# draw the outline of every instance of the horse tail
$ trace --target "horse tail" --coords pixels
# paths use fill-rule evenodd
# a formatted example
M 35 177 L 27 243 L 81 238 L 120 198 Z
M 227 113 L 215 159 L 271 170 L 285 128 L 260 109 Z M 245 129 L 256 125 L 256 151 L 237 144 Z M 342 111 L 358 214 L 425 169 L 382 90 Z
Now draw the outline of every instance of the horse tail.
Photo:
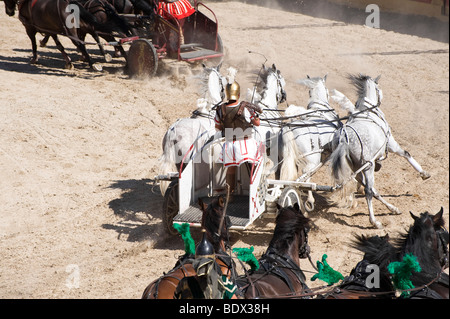
M 347 201 L 346 206 L 351 206 L 353 201 L 352 193 L 348 183 L 351 179 L 352 173 L 352 161 L 350 157 L 350 151 L 348 142 L 346 140 L 344 133 L 340 138 L 337 146 L 332 153 L 329 158 L 331 169 L 332 176 L 334 179 L 335 185 L 339 186 L 340 195 L 342 199 Z
M 298 170 L 302 163 L 301 158 L 302 157 L 297 145 L 295 137 L 293 131 L 289 129 L 286 133 L 282 131 L 282 141 L 283 145 L 282 149 L 283 157 L 283 162 L 281 167 L 280 176 L 281 180 L 293 180 L 297 179 L 298 175 Z
M 177 157 L 175 152 L 176 152 L 175 142 L 176 140 L 175 132 L 172 128 L 175 126 L 173 125 L 169 129 L 164 136 L 162 146 L 163 150 L 163 154 L 159 159 L 159 170 L 160 174 L 166 174 L 170 172 L 174 172 L 177 171 L 176 160 Z M 166 181 L 161 181 L 160 186 L 161 194 L 164 195 L 168 187 L 170 182 Z

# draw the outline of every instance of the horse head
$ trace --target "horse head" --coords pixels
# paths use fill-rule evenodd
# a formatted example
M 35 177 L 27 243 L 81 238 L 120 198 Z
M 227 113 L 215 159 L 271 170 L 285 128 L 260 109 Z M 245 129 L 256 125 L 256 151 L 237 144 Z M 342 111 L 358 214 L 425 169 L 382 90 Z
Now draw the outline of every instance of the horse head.
M 308 74 L 306 79 L 299 80 L 295 82 L 299 84 L 306 86 L 309 90 L 309 98 L 310 96 L 308 107 L 309 109 L 313 104 L 317 108 L 321 109 L 322 108 L 329 109 L 329 92 L 326 85 L 327 74 L 323 77 L 315 77 L 311 78 Z
M 273 64 L 272 67 L 267 68 L 264 64 L 258 75 L 259 84 L 256 87 L 260 93 L 261 97 L 262 97 L 260 102 L 267 108 L 278 109 L 278 104 L 282 103 L 286 101 L 287 95 L 285 90 L 286 82 L 284 78 L 281 74 L 281 71 L 276 68 L 275 64 Z
M 201 90 L 201 94 L 208 102 L 210 108 L 222 102 L 225 97 L 225 91 L 224 89 L 227 83 L 227 79 L 221 75 L 220 70 L 221 64 L 215 67 L 207 67 L 203 63 L 203 72 L 200 77 L 202 84 Z
M 307 258 L 310 252 L 310 248 L 308 242 L 308 234 L 310 230 L 310 219 L 304 216 L 300 209 L 299 205 L 297 203 L 291 206 L 280 208 L 279 206 L 279 213 L 276 219 L 276 225 L 273 237 L 268 247 L 274 248 L 280 254 L 288 254 L 295 261 L 299 258 Z
M 225 250 L 225 244 L 228 240 L 228 229 L 231 224 L 228 216 L 225 216 L 225 200 L 221 195 L 212 201 L 208 206 L 203 200 L 199 198 L 198 202 L 202 211 L 202 219 L 201 223 L 202 227 L 206 230 L 206 235 L 208 240 L 212 243 L 214 247 L 216 252 L 223 251 Z
M 448 268 L 449 264 L 449 253 L 448 249 L 449 241 L 449 234 L 445 226 L 445 222 L 443 218 L 443 209 L 441 206 L 441 210 L 436 214 L 432 215 L 427 212 L 421 213 L 419 217 L 410 212 L 411 217 L 414 219 L 414 223 L 411 227 L 405 240 L 408 247 L 404 249 L 414 253 L 424 265 L 423 267 L 430 268 L 434 267 L 435 268 Z
M 15 12 L 16 2 L 16 0 L 4 0 L 5 4 L 5 11 L 8 16 L 14 16 Z
M 348 78 L 353 84 L 357 90 L 357 92 L 359 97 L 355 107 L 359 110 L 363 110 L 368 108 L 372 108 L 379 107 L 383 98 L 382 90 L 378 87 L 378 82 L 381 76 L 381 75 L 374 79 L 369 76 L 361 74 L 355 75 L 349 74 Z

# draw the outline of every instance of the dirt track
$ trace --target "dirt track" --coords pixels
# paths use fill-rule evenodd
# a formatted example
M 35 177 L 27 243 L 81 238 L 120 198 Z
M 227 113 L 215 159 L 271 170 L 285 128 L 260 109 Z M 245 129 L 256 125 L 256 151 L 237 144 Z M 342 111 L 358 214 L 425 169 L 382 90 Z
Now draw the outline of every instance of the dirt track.
M 51 42 L 47 48 L 39 48 L 40 64 L 30 66 L 31 44 L 19 19 L 4 15 L 4 2 L 0 2 L 0 220 L 0 298 L 139 298 L 146 285 L 174 266 L 177 256 L 184 252 L 181 238 L 168 238 L 161 226 L 162 197 L 152 179 L 158 172 L 158 158 L 161 153 L 161 141 L 167 127 L 178 118 L 188 116 L 194 108 L 198 94 L 198 83 L 189 75 L 160 74 L 157 78 L 146 81 L 131 80 L 122 74 L 123 59 L 117 58 L 111 64 L 104 64 L 104 73 L 89 71 L 81 62 L 75 62 L 75 70 L 66 70 L 60 54 Z M 360 72 L 375 76 L 382 74 L 380 84 L 384 94 L 382 107 L 397 140 L 433 177 L 424 182 L 404 159 L 391 154 L 375 177 L 379 192 L 402 211 L 402 215 L 392 215 L 377 201 L 374 206 L 378 218 L 385 226 L 384 231 L 370 228 L 365 200 L 360 197 L 358 207 L 350 210 L 326 206 L 310 215 L 315 225 L 309 239 L 314 261 L 327 252 L 330 266 L 346 275 L 360 258 L 360 254 L 347 246 L 354 233 L 371 235 L 388 233 L 395 237 L 412 223 L 408 211 L 436 213 L 443 205 L 448 227 L 449 211 L 449 60 L 448 40 L 436 41 L 436 35 L 410 32 L 395 32 L 388 26 L 379 29 L 308 15 L 235 2 L 206 2 L 218 16 L 220 31 L 227 53 L 224 65 L 238 68 L 238 80 L 245 90 L 252 85 L 248 75 L 264 61 L 261 57 L 248 54 L 249 50 L 262 53 L 281 70 L 287 82 L 288 103 L 306 106 L 308 91 L 293 82 L 308 75 L 317 76 L 328 73 L 328 89 L 336 88 L 354 99 L 355 91 L 345 78 L 346 74 Z M 255 246 L 255 254 L 260 257 L 270 240 L 274 224 L 269 220 L 258 220 L 248 231 L 232 233 L 232 247 Z M 328 173 L 325 167 L 313 180 L 323 184 L 329 183 Z M 74 60 L 78 57 L 71 42 L 63 38 L 63 43 Z M 79 286 L 69 288 L 74 270 L 79 269 Z M 417 26 L 407 24 L 395 30 L 412 30 Z M 302 261 L 302 269 L 311 270 L 309 263 Z M 314 274 L 306 272 L 308 279 Z

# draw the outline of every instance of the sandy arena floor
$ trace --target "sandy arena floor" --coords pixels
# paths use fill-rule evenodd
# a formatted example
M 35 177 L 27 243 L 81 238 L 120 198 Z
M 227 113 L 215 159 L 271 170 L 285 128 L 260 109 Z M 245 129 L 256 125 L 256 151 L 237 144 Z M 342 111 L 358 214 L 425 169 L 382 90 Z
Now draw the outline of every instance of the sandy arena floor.
M 162 138 L 169 125 L 179 118 L 188 116 L 195 109 L 199 85 L 191 76 L 200 69 L 196 66 L 187 74 L 164 73 L 148 81 L 129 80 L 122 72 L 124 59 L 116 58 L 99 73 L 88 70 L 85 64 L 76 61 L 74 70 L 65 70 L 62 58 L 51 40 L 47 48 L 39 48 L 40 64 L 30 65 L 31 44 L 18 17 L 8 17 L 4 12 L 4 3 L 0 2 L 0 244 L 0 298 L 139 298 L 147 285 L 174 266 L 177 257 L 183 253 L 183 240 L 166 236 L 161 220 L 163 199 L 158 188 L 153 186 L 153 177 L 157 175 Z M 377 217 L 386 227 L 381 231 L 370 227 L 365 199 L 358 198 L 359 206 L 352 209 L 325 207 L 310 215 L 315 225 L 309 238 L 314 262 L 326 253 L 331 266 L 346 276 L 362 255 L 348 246 L 353 234 L 397 236 L 412 224 L 409 210 L 417 214 L 428 210 L 434 214 L 443 206 L 448 227 L 449 215 L 449 61 L 448 34 L 439 36 L 440 28 L 427 31 L 426 25 L 418 26 L 411 20 L 382 21 L 381 30 L 363 26 L 365 12 L 359 20 L 340 12 L 333 21 L 331 15 L 308 11 L 306 6 L 298 12 L 281 7 L 271 9 L 247 3 L 205 1 L 217 15 L 226 52 L 223 69 L 231 65 L 239 70 L 238 79 L 244 90 L 253 84 L 248 74 L 264 62 L 263 58 L 247 51 L 260 52 L 268 58 L 268 65 L 275 64 L 287 80 L 288 104 L 307 105 L 308 90 L 294 83 L 297 79 L 328 74 L 328 89 L 335 88 L 355 99 L 355 91 L 346 79 L 347 73 L 365 73 L 374 77 L 381 74 L 380 84 L 385 96 L 382 106 L 396 139 L 433 177 L 425 182 L 403 158 L 391 154 L 375 177 L 379 192 L 402 211 L 403 215 L 393 215 L 377 201 L 374 205 Z M 273 220 L 261 219 L 246 231 L 232 233 L 232 247 L 254 246 L 256 255 L 260 257 L 269 243 L 274 225 Z M 330 181 L 326 167 L 313 178 L 318 183 L 328 185 Z M 78 55 L 70 41 L 63 39 L 63 43 L 75 61 Z M 79 286 L 73 287 L 73 275 L 79 271 Z M 90 47 L 95 59 L 101 60 L 96 47 Z M 313 270 L 307 261 L 302 261 L 302 269 Z M 309 279 L 313 272 L 305 272 Z

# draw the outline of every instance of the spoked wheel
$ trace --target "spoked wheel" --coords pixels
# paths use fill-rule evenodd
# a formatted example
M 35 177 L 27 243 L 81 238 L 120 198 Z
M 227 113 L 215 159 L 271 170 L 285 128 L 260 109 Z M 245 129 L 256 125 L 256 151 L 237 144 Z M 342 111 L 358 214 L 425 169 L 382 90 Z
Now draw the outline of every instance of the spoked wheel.
M 134 78 L 143 79 L 155 76 L 158 66 L 158 58 L 156 50 L 151 41 L 144 39 L 139 39 L 132 42 L 127 55 L 127 60 L 126 71 L 129 76 Z
M 166 191 L 164 196 L 163 211 L 163 225 L 168 231 L 170 235 L 177 235 L 178 233 L 173 227 L 173 221 L 174 217 L 178 214 L 179 210 L 179 201 L 178 184 L 178 180 L 173 180 L 169 185 Z

